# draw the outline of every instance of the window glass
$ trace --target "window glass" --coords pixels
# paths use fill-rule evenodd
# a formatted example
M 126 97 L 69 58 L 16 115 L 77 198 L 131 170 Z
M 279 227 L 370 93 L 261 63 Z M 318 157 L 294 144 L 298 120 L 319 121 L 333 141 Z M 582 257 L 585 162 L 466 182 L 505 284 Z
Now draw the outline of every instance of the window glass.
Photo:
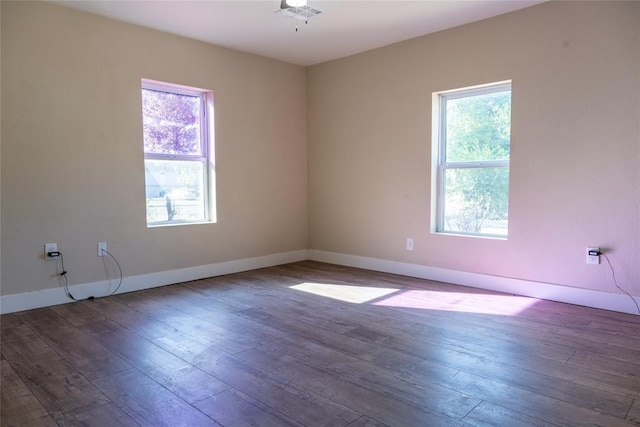
M 477 234 L 507 236 L 509 177 L 509 172 L 507 168 L 500 168 L 451 168 L 445 170 L 444 192 L 446 196 L 444 203 L 444 219 L 443 231 Z
M 434 94 L 439 110 L 434 121 L 437 147 L 434 158 L 437 172 L 435 190 L 436 214 L 435 231 L 456 234 L 498 237 L 506 237 L 508 233 L 509 173 L 511 118 L 511 83 L 464 89 Z
M 148 226 L 169 225 L 210 221 L 212 217 L 212 208 L 214 200 L 213 188 L 213 169 L 210 156 L 209 118 L 207 112 L 207 92 L 196 89 L 143 81 L 142 91 L 143 141 L 145 157 L 145 177 L 147 222 Z
M 206 216 L 204 170 L 204 162 L 196 161 L 189 161 L 159 160 L 145 159 L 146 194 L 147 202 L 147 222 L 152 223 L 177 220 L 190 221 L 202 221 Z
M 446 162 L 505 159 L 509 159 L 510 149 L 510 120 L 511 102 L 510 91 L 498 92 L 451 99 L 446 100 Z
M 144 147 L 145 153 L 186 154 L 202 154 L 201 137 L 201 130 L 202 104 L 200 96 L 192 96 L 147 89 L 142 89 L 143 107 L 143 119 Z

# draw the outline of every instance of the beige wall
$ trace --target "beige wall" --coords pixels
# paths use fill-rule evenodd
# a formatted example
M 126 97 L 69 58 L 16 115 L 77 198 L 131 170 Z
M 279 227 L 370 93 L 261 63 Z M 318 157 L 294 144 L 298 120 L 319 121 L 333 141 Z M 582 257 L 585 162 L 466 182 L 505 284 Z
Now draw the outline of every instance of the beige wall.
M 594 245 L 606 248 L 620 283 L 637 296 L 640 291 L 640 2 L 550 2 L 505 15 L 312 67 L 308 71 L 309 216 L 311 249 L 321 250 L 617 293 L 607 266 L 585 265 L 585 246 Z M 509 237 L 507 241 L 430 234 L 431 190 L 431 92 L 506 80 L 513 80 Z M 405 251 L 405 238 L 415 238 L 415 251 Z
M 297 250 L 308 248 L 305 68 L 257 56 L 240 53 L 44 3 L 2 1 L 2 226 L 2 295 L 59 287 L 53 262 L 43 261 L 43 243 L 55 241 L 64 255 L 71 285 L 106 280 L 104 262 L 96 256 L 97 241 L 106 241 L 110 250 L 120 261 L 127 276 L 150 273 Z M 218 222 L 213 224 L 158 228 L 146 228 L 140 90 L 141 77 L 214 90 L 215 103 Z

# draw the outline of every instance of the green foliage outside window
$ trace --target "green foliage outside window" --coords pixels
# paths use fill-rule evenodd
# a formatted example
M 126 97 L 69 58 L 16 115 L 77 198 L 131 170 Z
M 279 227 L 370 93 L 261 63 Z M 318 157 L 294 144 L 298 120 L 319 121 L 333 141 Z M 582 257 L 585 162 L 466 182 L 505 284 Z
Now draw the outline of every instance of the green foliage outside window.
M 462 97 L 451 97 L 446 99 L 445 122 L 445 141 L 444 193 L 445 191 L 442 231 L 460 232 L 473 234 L 506 235 L 507 231 L 509 188 L 509 170 L 511 114 L 511 90 L 498 91 Z

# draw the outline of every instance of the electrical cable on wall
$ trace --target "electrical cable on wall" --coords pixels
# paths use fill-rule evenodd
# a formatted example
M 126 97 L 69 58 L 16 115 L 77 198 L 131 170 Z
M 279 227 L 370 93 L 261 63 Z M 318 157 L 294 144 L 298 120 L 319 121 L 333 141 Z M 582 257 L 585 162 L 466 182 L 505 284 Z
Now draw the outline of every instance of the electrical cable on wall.
M 637 301 L 636 300 L 631 294 L 618 285 L 614 270 L 612 265 L 609 259 L 605 253 L 599 252 L 599 254 L 603 256 L 606 260 L 608 264 L 611 271 L 613 280 L 616 287 L 621 291 L 627 295 L 634 303 L 639 315 L 640 315 L 640 308 Z
M 63 285 L 66 295 L 70 298 L 75 301 L 80 301 L 74 297 L 70 292 L 68 285 L 67 271 L 66 270 L 64 264 L 64 258 L 62 252 L 56 251 L 58 252 L 51 252 L 47 255 L 51 256 L 55 256 L 56 254 L 60 257 L 61 263 L 61 267 L 62 271 L 58 274 L 63 281 Z
M 65 268 L 63 254 L 59 250 L 54 252 L 49 252 L 47 255 L 51 257 L 59 257 L 60 260 L 61 272 L 58 274 L 63 286 L 65 294 L 74 301 L 80 301 L 83 299 L 79 299 L 73 296 L 70 291 L 67 277 L 68 273 Z M 123 280 L 123 273 L 120 264 L 116 258 L 110 253 L 106 250 L 102 248 L 102 252 L 108 255 L 113 261 L 116 265 L 118 269 L 119 273 L 119 280 L 118 284 L 114 290 L 110 293 L 104 297 L 112 296 L 119 290 L 122 284 Z M 92 300 L 97 297 L 90 296 L 85 299 L 88 300 Z
M 115 263 L 118 268 L 119 272 L 119 282 L 117 286 L 112 292 L 105 296 L 111 296 L 115 294 L 119 289 L 121 285 L 123 280 L 123 276 L 122 269 L 117 259 L 109 252 L 105 249 L 101 249 L 103 253 L 107 254 Z

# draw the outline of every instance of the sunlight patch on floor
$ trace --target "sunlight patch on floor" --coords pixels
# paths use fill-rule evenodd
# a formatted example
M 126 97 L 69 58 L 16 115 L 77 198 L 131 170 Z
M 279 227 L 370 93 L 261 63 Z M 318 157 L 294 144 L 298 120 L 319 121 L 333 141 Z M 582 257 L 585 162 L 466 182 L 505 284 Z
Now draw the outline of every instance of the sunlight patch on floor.
M 362 304 L 369 302 L 373 305 L 380 306 L 428 310 L 432 310 L 467 313 L 505 315 L 516 315 L 536 303 L 539 299 L 510 295 L 450 292 L 423 290 L 404 290 L 400 289 L 310 282 L 295 285 L 289 287 L 300 291 L 349 303 Z
M 466 293 L 445 292 L 422 290 L 407 290 L 374 303 L 374 305 L 382 306 L 458 312 L 467 313 L 506 315 L 516 315 L 536 303 L 538 299 L 508 295 L 493 295 Z
M 361 304 L 386 296 L 398 291 L 400 289 L 357 286 L 307 282 L 289 287 L 289 288 L 301 291 L 350 303 Z

